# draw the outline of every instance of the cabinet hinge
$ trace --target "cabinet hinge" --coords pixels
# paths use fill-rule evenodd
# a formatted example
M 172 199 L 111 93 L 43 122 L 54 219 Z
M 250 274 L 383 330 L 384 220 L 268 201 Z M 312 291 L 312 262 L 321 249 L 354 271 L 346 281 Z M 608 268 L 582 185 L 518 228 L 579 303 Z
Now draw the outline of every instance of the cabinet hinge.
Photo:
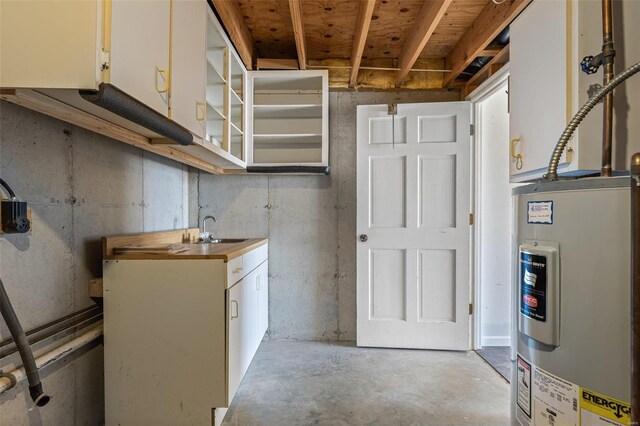
M 473 304 L 469 304 L 469 315 L 473 315 Z
M 473 225 L 474 223 L 474 215 L 475 214 L 471 213 L 469 215 L 469 225 Z
M 473 136 L 475 131 L 474 124 L 470 124 L 470 135 Z
M 106 70 L 110 68 L 110 52 L 103 49 L 101 49 L 100 54 L 100 59 L 101 69 L 102 71 Z

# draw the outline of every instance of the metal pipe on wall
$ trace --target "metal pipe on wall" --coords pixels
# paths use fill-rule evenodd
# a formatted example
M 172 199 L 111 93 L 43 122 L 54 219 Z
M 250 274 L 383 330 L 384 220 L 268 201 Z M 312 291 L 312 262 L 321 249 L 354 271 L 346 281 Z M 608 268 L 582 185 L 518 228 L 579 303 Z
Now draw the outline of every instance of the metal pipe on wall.
M 34 360 L 39 370 L 44 368 L 69 354 L 74 352 L 99 338 L 103 333 L 103 325 L 100 324 L 78 337 L 60 346 L 53 350 L 42 355 Z M 0 394 L 1 394 L 26 379 L 26 374 L 23 366 L 0 376 Z
M 613 79 L 614 73 L 614 61 L 615 53 L 613 40 L 612 21 L 612 5 L 611 0 L 602 0 L 602 22 L 603 42 L 602 51 L 603 77 L 603 86 L 605 86 Z M 602 163 L 601 176 L 612 176 L 612 155 L 613 119 L 613 93 L 609 92 L 604 99 L 603 112 L 603 131 L 602 154 Z
M 631 402 L 631 424 L 640 424 L 640 153 L 636 153 L 631 160 L 631 175 L 632 179 L 631 186 L 631 262 Z

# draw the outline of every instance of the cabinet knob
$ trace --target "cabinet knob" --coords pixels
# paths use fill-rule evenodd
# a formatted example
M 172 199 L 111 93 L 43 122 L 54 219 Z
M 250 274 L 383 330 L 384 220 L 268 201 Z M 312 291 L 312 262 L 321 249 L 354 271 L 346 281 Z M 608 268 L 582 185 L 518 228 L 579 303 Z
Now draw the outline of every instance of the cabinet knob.
M 238 268 L 234 268 L 232 271 L 232 273 L 236 274 L 237 273 L 241 272 L 243 268 L 241 267 L 237 267 Z
M 365 234 L 360 234 L 359 238 L 360 242 L 367 242 L 368 240 L 368 236 Z

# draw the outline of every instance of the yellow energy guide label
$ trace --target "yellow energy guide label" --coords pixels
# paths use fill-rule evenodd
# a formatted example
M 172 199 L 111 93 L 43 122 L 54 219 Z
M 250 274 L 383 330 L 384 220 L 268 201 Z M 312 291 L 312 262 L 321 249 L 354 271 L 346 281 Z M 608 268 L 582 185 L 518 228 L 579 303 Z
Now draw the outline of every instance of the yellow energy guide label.
M 630 425 L 630 404 L 612 398 L 592 391 L 585 388 L 580 388 L 580 407 L 581 425 L 586 426 L 600 426 L 604 425 L 625 426 Z

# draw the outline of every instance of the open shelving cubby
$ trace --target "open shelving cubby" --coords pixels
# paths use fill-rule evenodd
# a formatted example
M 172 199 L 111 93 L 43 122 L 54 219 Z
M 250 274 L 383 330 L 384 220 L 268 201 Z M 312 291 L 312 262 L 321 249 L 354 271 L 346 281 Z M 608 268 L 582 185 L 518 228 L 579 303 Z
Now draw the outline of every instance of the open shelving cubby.
M 252 164 L 262 166 L 299 165 L 328 165 L 327 130 L 327 111 L 326 72 L 293 71 L 289 72 L 271 72 L 251 73 L 253 98 L 252 107 Z
M 245 137 L 245 125 L 244 121 L 245 111 L 244 99 L 245 85 L 245 74 L 239 58 L 234 55 L 230 55 L 229 70 L 230 75 L 229 84 L 229 107 L 228 111 L 229 117 L 229 152 L 234 156 L 243 161 L 245 160 L 245 151 L 244 147 Z
M 211 21 L 207 22 L 207 47 L 206 54 L 207 62 L 206 97 L 206 140 L 219 148 L 222 147 L 225 136 L 225 128 L 226 116 L 224 110 L 225 90 L 227 82 L 227 76 L 226 67 L 228 52 L 227 44 L 217 29 Z

